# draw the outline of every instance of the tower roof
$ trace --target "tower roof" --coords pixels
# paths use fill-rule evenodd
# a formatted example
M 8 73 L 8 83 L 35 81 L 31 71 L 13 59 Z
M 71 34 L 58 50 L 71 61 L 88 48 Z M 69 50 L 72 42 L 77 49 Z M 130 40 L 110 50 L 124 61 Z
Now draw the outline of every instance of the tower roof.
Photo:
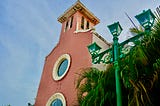
M 68 19 L 68 18 L 76 12 L 79 11 L 80 12 L 85 16 L 90 19 L 90 21 L 94 23 L 95 24 L 97 24 L 101 21 L 91 12 L 78 0 L 77 2 L 64 12 L 64 14 L 62 14 L 59 18 L 58 16 L 58 20 L 61 24 L 62 23 Z

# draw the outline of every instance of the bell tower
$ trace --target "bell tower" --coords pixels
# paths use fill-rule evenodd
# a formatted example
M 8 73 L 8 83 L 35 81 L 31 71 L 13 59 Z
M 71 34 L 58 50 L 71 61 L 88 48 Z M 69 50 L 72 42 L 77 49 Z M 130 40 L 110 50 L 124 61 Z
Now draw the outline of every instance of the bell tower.
M 98 24 L 101 21 L 92 13 L 78 0 L 78 1 L 63 13 L 58 19 L 58 20 L 62 25 L 59 42 L 49 54 L 46 58 L 39 86 L 35 103 L 35 106 L 70 106 L 77 105 L 77 97 L 76 82 L 81 68 L 91 67 L 92 65 L 91 58 L 87 48 L 87 46 L 93 42 L 95 42 L 102 46 L 101 47 L 107 48 L 111 45 L 110 44 L 106 42 L 103 38 L 94 31 L 94 26 Z
M 95 25 L 96 25 L 101 21 L 92 13 L 78 0 L 77 2 L 68 9 L 60 16 L 59 15 L 58 20 L 62 25 L 60 37 L 60 41 L 65 37 L 67 37 L 75 35 L 80 32 L 87 32 L 93 29 Z

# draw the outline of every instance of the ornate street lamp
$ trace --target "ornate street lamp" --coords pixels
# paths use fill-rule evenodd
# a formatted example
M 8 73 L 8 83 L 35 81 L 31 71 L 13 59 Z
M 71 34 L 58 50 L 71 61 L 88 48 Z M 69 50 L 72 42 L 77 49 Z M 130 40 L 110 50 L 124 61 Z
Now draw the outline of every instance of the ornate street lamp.
M 113 36 L 113 43 L 112 48 L 110 48 L 100 53 L 100 49 L 102 48 L 95 43 L 94 43 L 88 46 L 88 49 L 92 57 L 92 63 L 94 64 L 107 63 L 105 64 L 112 63 L 114 64 L 115 73 L 116 87 L 117 105 L 118 106 L 122 106 L 122 101 L 121 88 L 120 79 L 120 75 L 119 62 L 118 64 L 119 59 L 123 58 L 124 57 L 129 53 L 132 48 L 133 47 L 126 45 L 130 42 L 134 42 L 138 40 L 139 40 L 140 37 L 144 36 L 145 33 L 141 33 L 119 44 L 118 41 L 118 37 L 122 31 L 122 27 L 120 26 L 119 22 L 117 22 L 115 23 L 108 26 L 108 27 L 110 31 Z M 150 31 L 152 26 L 153 26 L 155 18 L 154 14 L 152 13 L 150 9 L 146 11 L 142 11 L 144 12 L 140 14 L 135 16 L 136 18 L 139 22 L 144 28 L 146 32 Z
M 116 22 L 116 23 L 109 25 L 108 26 L 108 27 L 110 31 L 113 36 L 119 36 L 123 29 L 122 28 L 119 23 L 120 22 Z
M 151 11 L 149 8 L 146 12 L 145 10 L 140 14 L 135 16 L 135 17 L 141 25 L 141 27 L 142 25 L 145 30 L 150 30 L 150 29 L 153 25 L 155 20 L 155 16 Z
M 110 31 L 113 36 L 113 58 L 115 71 L 115 75 L 116 87 L 117 103 L 117 106 L 122 106 L 122 101 L 121 97 L 122 99 L 121 90 L 120 78 L 120 74 L 119 70 L 120 72 L 118 62 L 119 54 L 118 47 L 119 49 L 118 44 L 118 37 L 122 31 L 122 27 L 120 26 L 119 22 L 117 22 L 115 23 L 108 26 L 108 27 Z
M 88 46 L 88 49 L 90 53 L 92 56 L 93 57 L 95 57 L 99 52 L 101 48 L 101 47 L 94 42 L 94 43 Z

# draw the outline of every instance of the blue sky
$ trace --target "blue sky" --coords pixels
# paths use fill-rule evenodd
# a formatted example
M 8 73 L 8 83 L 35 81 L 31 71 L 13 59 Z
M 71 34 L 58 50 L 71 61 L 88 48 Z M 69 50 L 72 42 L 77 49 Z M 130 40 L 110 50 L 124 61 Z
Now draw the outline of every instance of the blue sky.
M 74 4 L 76 0 L 1 0 L 0 7 L 0 73 L 0 106 L 4 106 L 11 103 L 11 106 L 27 106 L 28 101 L 33 104 L 36 96 L 43 68 L 45 58 L 50 52 L 58 42 L 61 28 L 61 24 L 56 19 L 69 7 Z M 126 11 L 138 27 L 138 24 L 134 17 L 136 15 L 145 10 L 149 8 L 155 10 L 160 4 L 160 0 L 99 0 L 101 1 L 93 0 L 81 0 L 88 9 L 98 17 L 102 22 L 96 26 L 96 31 L 100 34 L 107 40 L 111 43 L 112 38 L 106 26 L 114 22 L 119 21 L 124 30 L 120 36 L 120 41 L 125 40 L 129 34 L 128 28 L 133 26 L 129 20 L 125 15 Z

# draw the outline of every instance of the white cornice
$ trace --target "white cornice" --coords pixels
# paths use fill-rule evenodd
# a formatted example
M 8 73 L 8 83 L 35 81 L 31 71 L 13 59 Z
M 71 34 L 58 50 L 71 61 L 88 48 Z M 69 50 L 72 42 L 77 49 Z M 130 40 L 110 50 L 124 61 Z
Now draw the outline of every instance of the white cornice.
M 97 24 L 101 21 L 91 12 L 78 0 L 77 2 L 64 12 L 64 14 L 62 14 L 59 18 L 58 16 L 58 21 L 62 23 L 65 21 L 72 15 L 76 12 L 78 11 L 85 15 L 88 19 L 89 18 L 92 23 Z

